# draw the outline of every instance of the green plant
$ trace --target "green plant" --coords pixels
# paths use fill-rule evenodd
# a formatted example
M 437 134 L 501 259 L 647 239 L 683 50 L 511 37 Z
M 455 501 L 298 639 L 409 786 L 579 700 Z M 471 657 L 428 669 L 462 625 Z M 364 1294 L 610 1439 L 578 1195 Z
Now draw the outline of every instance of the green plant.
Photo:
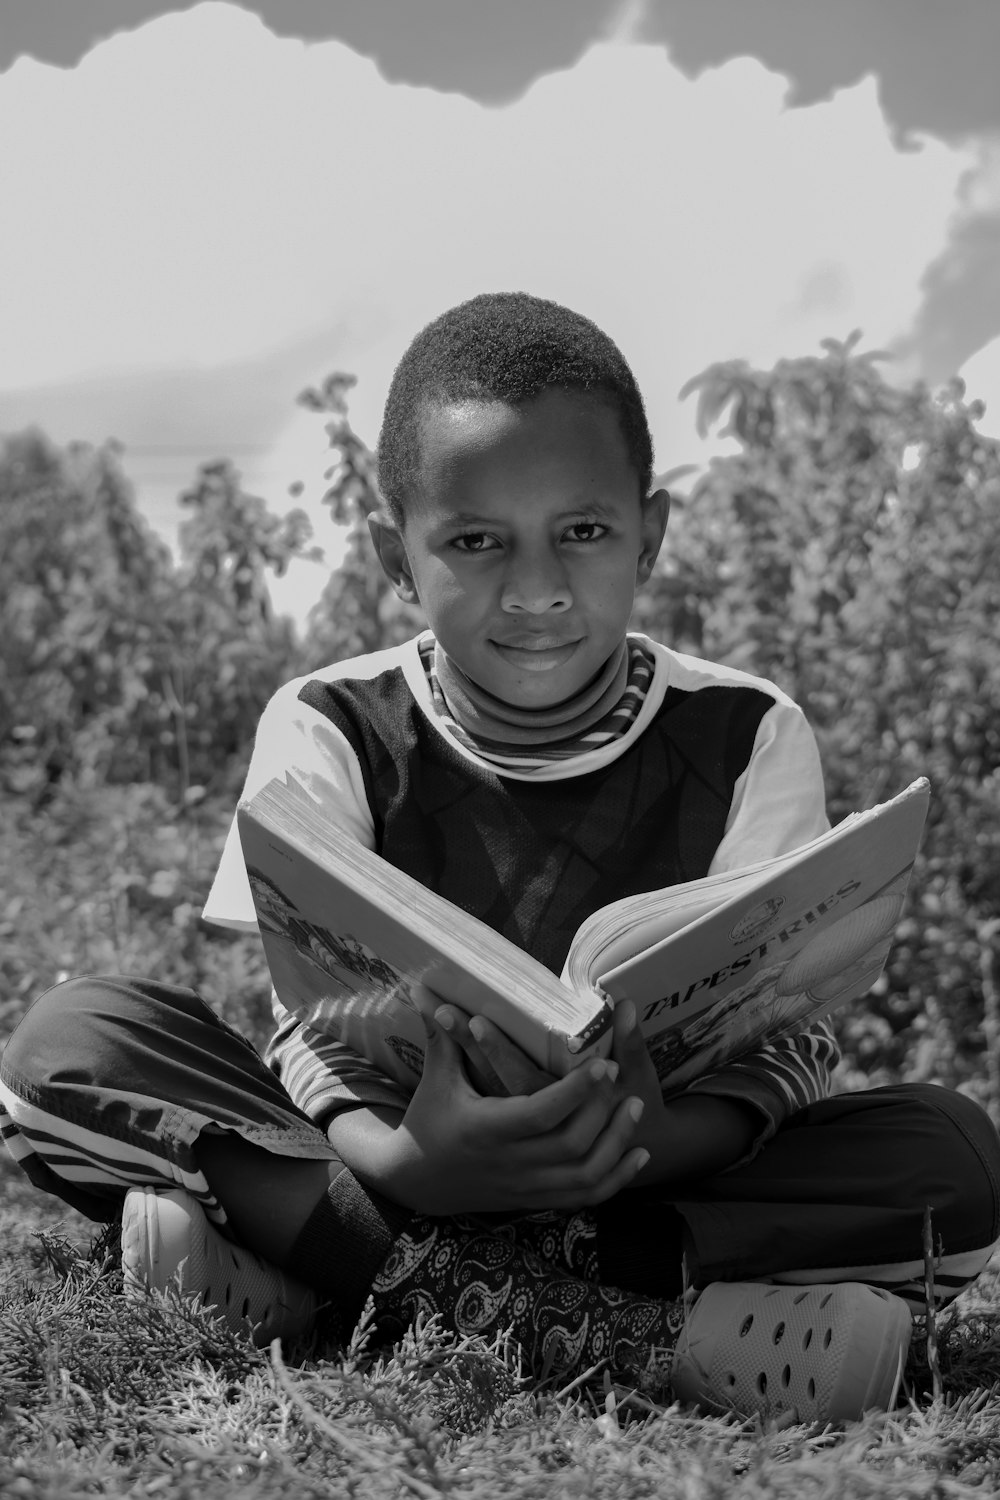
M 309 661 L 317 664 L 346 659 L 403 641 L 425 625 L 420 610 L 398 601 L 375 555 L 368 533 L 368 517 L 380 508 L 374 455 L 353 429 L 348 416 L 347 395 L 355 378 L 335 371 L 318 387 L 306 389 L 297 400 L 307 409 L 323 415 L 332 461 L 325 474 L 329 485 L 323 499 L 336 523 L 347 527 L 347 543 L 344 558 L 332 575 L 310 616 L 304 649 Z
M 723 419 L 740 450 L 715 460 L 677 507 L 661 570 L 636 619 L 675 645 L 773 679 L 801 703 L 818 734 L 833 819 L 879 800 L 920 774 L 930 776 L 934 800 L 908 911 L 886 974 L 870 1000 L 839 1023 L 854 1074 L 931 1078 L 969 1088 L 1000 1110 L 987 1062 L 987 1037 L 997 1026 L 994 974 L 1000 905 L 1000 447 L 975 430 L 982 409 L 955 382 L 941 392 L 891 386 L 880 374 L 878 353 L 860 353 L 856 334 L 843 343 L 827 340 L 823 356 L 780 361 L 766 372 L 737 361 L 712 366 L 685 387 L 699 396 L 699 424 L 704 431 Z
M 306 551 L 309 525 L 300 511 L 280 521 L 244 490 L 229 463 L 205 464 L 192 490 L 181 498 L 191 513 L 181 528 L 179 562 L 141 520 L 114 445 L 57 447 L 35 431 L 0 441 L 0 787 L 43 801 L 64 778 L 78 785 L 150 781 L 168 787 L 180 807 L 207 785 L 232 784 L 234 760 L 239 772 L 261 710 L 273 689 L 300 666 L 292 625 L 271 611 L 265 576 Z

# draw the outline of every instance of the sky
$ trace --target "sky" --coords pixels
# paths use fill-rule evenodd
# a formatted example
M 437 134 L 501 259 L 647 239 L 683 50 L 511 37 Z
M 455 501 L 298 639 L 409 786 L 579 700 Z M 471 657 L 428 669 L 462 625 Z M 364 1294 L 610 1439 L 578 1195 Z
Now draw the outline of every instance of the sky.
M 58 441 L 119 439 L 143 510 L 170 541 L 180 515 L 175 499 L 205 459 L 231 456 L 249 488 L 284 510 L 294 480 L 318 524 L 324 453 L 323 421 L 295 406 L 297 392 L 337 368 L 358 376 L 350 411 L 359 434 L 374 445 L 391 370 L 410 337 L 436 313 L 481 290 L 520 288 L 567 303 L 605 326 L 631 362 L 646 397 L 660 472 L 706 457 L 679 388 L 711 361 L 738 357 L 765 365 L 861 327 L 865 346 L 889 349 L 891 378 L 939 383 L 958 372 L 988 405 L 983 430 L 1000 432 L 1000 7 L 986 0 L 580 0 L 159 0 L 0 0 L 0 434 L 35 422 Z M 324 581 L 319 568 L 292 575 L 280 604 L 302 611 Z

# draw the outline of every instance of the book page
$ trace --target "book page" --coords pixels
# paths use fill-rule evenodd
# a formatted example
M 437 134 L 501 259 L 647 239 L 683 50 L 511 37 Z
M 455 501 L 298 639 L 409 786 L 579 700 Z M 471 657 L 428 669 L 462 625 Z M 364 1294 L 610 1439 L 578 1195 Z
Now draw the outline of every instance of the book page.
M 813 1016 L 826 1014 L 867 991 L 880 975 L 890 951 L 895 929 L 902 911 L 909 870 L 904 872 L 878 898 L 847 914 L 789 958 L 780 954 L 774 963 L 762 965 L 750 979 L 676 1023 L 650 1035 L 648 1045 L 658 1075 L 671 1090 L 680 1088 L 729 1060 L 793 1030 Z
M 929 788 L 924 780 L 870 813 L 852 818 L 803 849 L 762 866 L 722 887 L 722 902 L 706 910 L 686 889 L 679 909 L 693 918 L 678 930 L 621 960 L 622 944 L 611 942 L 593 958 L 599 988 L 613 1001 L 631 998 L 660 1077 L 670 1088 L 735 1055 L 864 993 L 881 971 L 890 948 L 926 816 Z M 655 917 L 641 935 L 657 931 Z

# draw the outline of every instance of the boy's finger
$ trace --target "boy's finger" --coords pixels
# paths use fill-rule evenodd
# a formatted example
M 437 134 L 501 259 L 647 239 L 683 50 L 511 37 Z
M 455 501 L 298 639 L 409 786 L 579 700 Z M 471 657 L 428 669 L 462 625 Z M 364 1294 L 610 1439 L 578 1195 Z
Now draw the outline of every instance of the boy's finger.
M 472 1016 L 469 1025 L 469 1030 L 480 1055 L 504 1086 L 504 1091 L 511 1095 L 534 1094 L 552 1082 L 552 1076 L 542 1069 L 498 1027 L 483 1016 Z
M 614 1083 L 618 1075 L 618 1064 L 608 1059 L 591 1059 L 556 1081 L 519 1100 L 523 1134 L 535 1135 L 553 1131 L 589 1101 L 607 1117 L 612 1107 Z
M 644 1049 L 644 1042 L 637 1024 L 637 1015 L 634 1003 L 627 999 L 618 1002 L 614 1007 L 612 1029 L 612 1047 L 613 1055 L 623 1062 L 627 1056 L 641 1053 Z
M 470 1092 L 470 1085 L 463 1064 L 463 1052 L 447 1029 L 435 1021 L 424 1019 L 427 1030 L 427 1041 L 424 1053 L 423 1074 L 433 1086 L 449 1093 L 460 1088 Z
M 510 1091 L 502 1078 L 498 1076 L 470 1030 L 469 1019 L 463 1011 L 451 1006 L 441 1006 L 434 1012 L 434 1020 L 462 1050 L 470 1079 L 477 1091 L 486 1096 L 505 1097 Z
M 599 1179 L 583 1202 L 584 1206 L 592 1206 L 610 1199 L 632 1184 L 650 1159 L 650 1153 L 645 1148 L 637 1147 L 628 1151 L 607 1174 Z
M 634 1135 L 643 1111 L 642 1101 L 633 1096 L 619 1103 L 611 1118 L 595 1137 L 590 1150 L 577 1160 L 567 1160 L 561 1171 L 556 1168 L 561 1188 L 575 1195 L 578 1203 L 591 1204 L 603 1201 L 631 1181 L 648 1159 L 649 1153 L 643 1148 L 633 1146 Z
M 558 1210 L 572 1210 L 596 1205 L 610 1199 L 632 1184 L 649 1160 L 649 1151 L 642 1147 L 633 1147 L 621 1156 L 606 1173 L 588 1175 L 554 1171 L 543 1189 L 546 1206 Z
M 582 1161 L 588 1157 L 602 1136 L 609 1128 L 616 1115 L 614 1089 L 618 1071 L 617 1065 L 611 1061 L 602 1084 L 591 1091 L 574 1113 L 567 1117 L 545 1141 L 549 1149 L 556 1143 L 567 1161 Z
M 644 1110 L 643 1100 L 631 1095 L 620 1103 L 606 1126 L 595 1139 L 591 1149 L 582 1167 L 593 1183 L 602 1183 L 609 1174 L 614 1173 L 619 1164 L 632 1149 L 635 1134 Z

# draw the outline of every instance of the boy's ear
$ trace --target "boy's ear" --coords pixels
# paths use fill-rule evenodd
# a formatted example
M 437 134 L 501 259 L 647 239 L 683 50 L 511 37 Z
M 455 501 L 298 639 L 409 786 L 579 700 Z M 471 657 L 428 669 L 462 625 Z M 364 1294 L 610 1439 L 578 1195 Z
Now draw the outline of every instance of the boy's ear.
M 400 529 L 390 520 L 378 513 L 373 513 L 367 518 L 371 539 L 380 563 L 396 594 L 403 602 L 419 604 L 417 591 Z
M 642 545 L 637 564 L 637 583 L 642 584 L 648 580 L 661 547 L 668 520 L 671 500 L 667 489 L 658 489 L 650 494 L 643 502 L 642 535 Z

